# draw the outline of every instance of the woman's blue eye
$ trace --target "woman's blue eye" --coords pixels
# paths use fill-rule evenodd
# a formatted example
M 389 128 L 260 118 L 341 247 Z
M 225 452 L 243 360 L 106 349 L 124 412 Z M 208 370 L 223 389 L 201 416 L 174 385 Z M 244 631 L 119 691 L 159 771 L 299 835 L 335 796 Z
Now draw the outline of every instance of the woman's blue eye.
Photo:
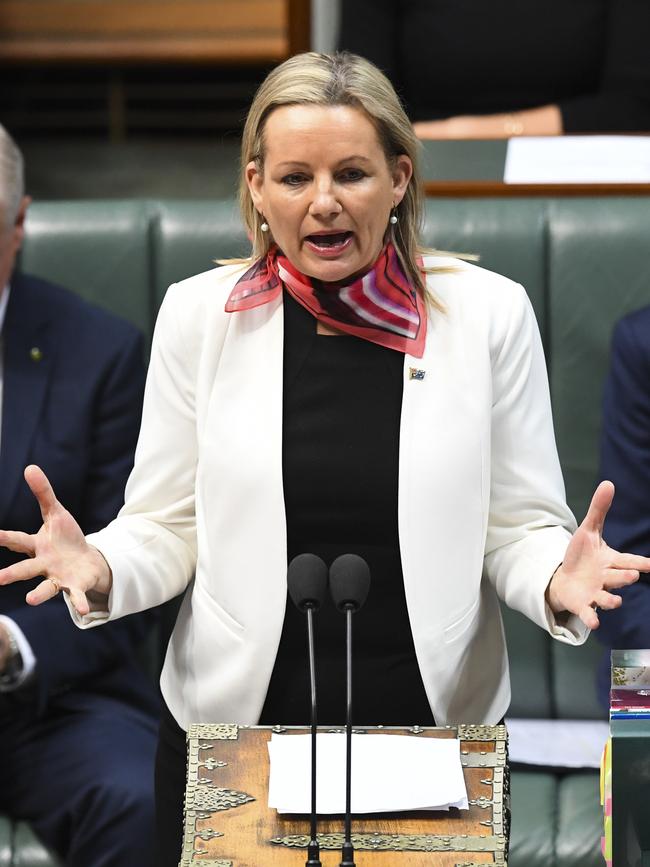
M 283 183 L 293 186 L 296 186 L 305 181 L 304 175 L 294 173 L 283 177 Z
M 348 169 L 341 173 L 342 180 L 347 181 L 354 181 L 361 180 L 365 176 L 363 171 L 359 169 Z

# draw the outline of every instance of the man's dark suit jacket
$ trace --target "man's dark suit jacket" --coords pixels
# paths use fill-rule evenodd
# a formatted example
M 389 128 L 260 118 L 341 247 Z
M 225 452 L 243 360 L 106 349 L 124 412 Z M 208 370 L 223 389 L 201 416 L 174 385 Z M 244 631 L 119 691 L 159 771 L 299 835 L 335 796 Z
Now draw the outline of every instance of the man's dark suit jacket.
M 60 501 L 72 512 L 85 532 L 95 531 L 113 519 L 121 506 L 139 429 L 144 377 L 142 336 L 132 325 L 82 300 L 79 296 L 35 277 L 13 275 L 3 334 L 4 350 L 2 429 L 0 444 L 0 528 L 35 532 L 42 523 L 39 509 L 22 476 L 26 464 L 37 463 L 47 474 Z M 35 710 L 44 713 L 49 703 L 65 696 L 66 705 L 89 702 L 94 694 L 120 699 L 152 713 L 157 711 L 156 692 L 135 661 L 135 647 L 150 626 L 150 615 L 137 615 L 88 631 L 80 631 L 73 623 L 61 596 L 34 608 L 25 604 L 25 594 L 36 582 L 21 582 L 0 588 L 0 613 L 10 616 L 24 632 L 36 655 Z M 0 568 L 20 557 L 0 548 Z
M 650 306 L 626 316 L 617 323 L 613 335 L 610 368 L 604 392 L 600 477 L 615 482 L 616 494 L 604 526 L 604 537 L 608 544 L 619 550 L 650 556 Z M 602 624 L 595 634 L 610 649 L 650 648 L 650 575 L 642 575 L 639 583 L 617 591 L 625 599 L 621 609 L 598 612 Z M 608 706 L 609 682 L 609 653 L 607 651 L 599 672 L 599 697 L 604 706 Z

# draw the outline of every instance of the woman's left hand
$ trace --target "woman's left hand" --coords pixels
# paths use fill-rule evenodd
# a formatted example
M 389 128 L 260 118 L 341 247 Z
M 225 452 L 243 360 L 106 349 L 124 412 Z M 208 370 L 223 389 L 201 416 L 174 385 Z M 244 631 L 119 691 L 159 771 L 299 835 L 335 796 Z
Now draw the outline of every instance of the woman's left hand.
M 595 629 L 600 625 L 596 609 L 615 609 L 623 603 L 621 597 L 608 591 L 636 582 L 640 572 L 650 572 L 650 558 L 633 554 L 622 553 L 610 548 L 602 538 L 603 525 L 614 496 L 614 484 L 603 480 L 595 491 L 586 516 L 569 543 L 563 563 L 558 567 L 548 586 L 546 595 L 549 606 L 556 615 L 565 612 L 577 615 L 588 628 Z

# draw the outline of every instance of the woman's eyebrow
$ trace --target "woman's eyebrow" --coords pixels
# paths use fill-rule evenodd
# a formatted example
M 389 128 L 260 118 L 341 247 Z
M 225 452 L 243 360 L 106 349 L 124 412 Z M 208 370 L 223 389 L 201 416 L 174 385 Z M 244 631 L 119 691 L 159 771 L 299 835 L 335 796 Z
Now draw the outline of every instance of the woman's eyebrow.
M 288 161 L 283 161 L 277 164 L 277 168 L 287 167 L 302 168 L 308 168 L 310 164 L 295 160 L 286 160 Z
M 350 162 L 359 162 L 370 163 L 371 159 L 362 155 L 352 154 L 341 159 L 334 165 L 338 166 Z M 283 167 L 302 168 L 309 168 L 311 167 L 309 163 L 298 160 L 287 160 L 277 163 L 277 168 L 282 169 Z

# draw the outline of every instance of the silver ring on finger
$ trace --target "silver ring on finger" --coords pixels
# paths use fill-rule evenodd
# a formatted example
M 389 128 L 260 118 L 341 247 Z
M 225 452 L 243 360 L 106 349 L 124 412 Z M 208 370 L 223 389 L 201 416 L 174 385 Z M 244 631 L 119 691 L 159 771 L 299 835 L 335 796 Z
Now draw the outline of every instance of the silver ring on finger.
M 50 577 L 46 579 L 51 582 L 53 586 L 55 591 L 54 595 L 58 595 L 61 591 L 61 586 L 59 582 L 56 578 Z

